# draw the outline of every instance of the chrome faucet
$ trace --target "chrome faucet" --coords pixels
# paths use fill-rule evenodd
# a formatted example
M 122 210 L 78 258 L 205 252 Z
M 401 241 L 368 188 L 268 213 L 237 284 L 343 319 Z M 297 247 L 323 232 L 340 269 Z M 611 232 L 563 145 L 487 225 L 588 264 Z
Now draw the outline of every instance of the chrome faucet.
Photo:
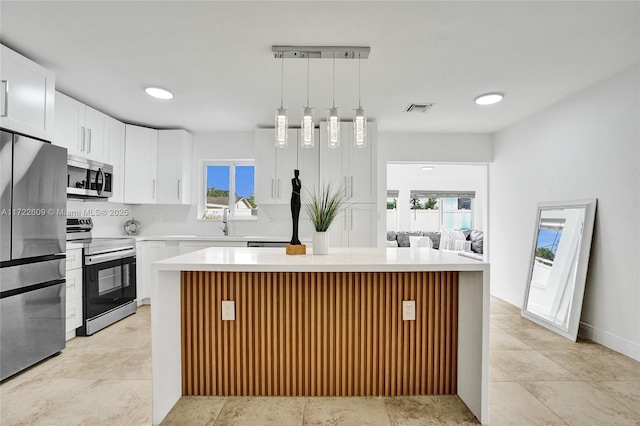
M 229 208 L 224 208 L 223 211 L 223 215 L 222 222 L 224 223 L 224 227 L 221 228 L 223 231 L 224 236 L 228 236 L 229 231 L 228 224 L 228 218 Z

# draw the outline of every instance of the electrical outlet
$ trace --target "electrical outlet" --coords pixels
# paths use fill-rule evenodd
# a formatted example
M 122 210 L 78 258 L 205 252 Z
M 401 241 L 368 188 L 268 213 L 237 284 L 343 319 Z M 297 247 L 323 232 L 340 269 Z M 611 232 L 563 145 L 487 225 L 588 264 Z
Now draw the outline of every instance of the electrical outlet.
M 222 320 L 235 320 L 235 301 L 223 300 L 222 303 L 221 307 L 222 315 Z
M 413 300 L 403 300 L 402 303 L 402 317 L 403 321 L 406 320 L 415 320 L 416 318 L 416 314 L 415 301 Z
M 157 223 L 162 221 L 162 215 L 158 214 L 153 214 L 152 217 L 152 221 L 153 223 Z

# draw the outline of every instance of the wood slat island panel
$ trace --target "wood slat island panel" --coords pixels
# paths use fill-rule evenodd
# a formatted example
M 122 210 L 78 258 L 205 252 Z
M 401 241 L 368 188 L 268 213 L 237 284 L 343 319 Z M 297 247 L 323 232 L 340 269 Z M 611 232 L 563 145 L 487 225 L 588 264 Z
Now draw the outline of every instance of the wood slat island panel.
M 353 396 L 439 394 L 457 394 L 458 296 L 458 272 L 439 271 L 421 272 L 264 272 L 182 271 L 181 279 L 182 395 L 288 396 Z M 221 321 L 221 300 L 234 300 L 236 304 L 236 321 Z M 416 300 L 416 321 L 402 321 L 402 300 Z

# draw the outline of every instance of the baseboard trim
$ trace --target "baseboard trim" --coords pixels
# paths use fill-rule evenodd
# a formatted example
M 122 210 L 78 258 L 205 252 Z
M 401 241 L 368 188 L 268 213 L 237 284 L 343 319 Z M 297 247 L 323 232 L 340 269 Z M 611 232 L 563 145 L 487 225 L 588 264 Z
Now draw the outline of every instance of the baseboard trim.
M 634 343 L 611 333 L 603 331 L 591 325 L 581 321 L 579 329 L 579 336 L 593 341 L 622 354 L 638 361 L 640 361 L 640 345 Z

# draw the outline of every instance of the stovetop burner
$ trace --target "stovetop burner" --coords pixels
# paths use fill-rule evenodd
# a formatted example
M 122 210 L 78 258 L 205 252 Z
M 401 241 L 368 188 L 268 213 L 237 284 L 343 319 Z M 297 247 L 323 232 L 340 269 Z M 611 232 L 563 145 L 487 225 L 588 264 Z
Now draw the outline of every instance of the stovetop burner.
M 75 217 L 71 218 L 67 218 L 67 229 L 66 240 L 72 242 L 82 244 L 86 254 L 101 252 L 109 250 L 122 250 L 135 248 L 135 239 L 126 237 L 104 238 L 106 237 L 93 237 L 91 233 L 93 226 L 93 220 L 89 217 Z

